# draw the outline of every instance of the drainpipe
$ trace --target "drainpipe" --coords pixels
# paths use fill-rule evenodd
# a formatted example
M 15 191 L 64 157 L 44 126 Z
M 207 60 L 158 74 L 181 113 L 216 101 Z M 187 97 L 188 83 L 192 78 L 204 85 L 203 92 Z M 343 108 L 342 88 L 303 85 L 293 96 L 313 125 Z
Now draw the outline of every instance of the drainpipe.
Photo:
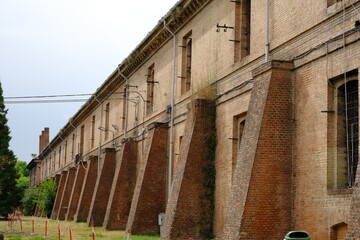
M 171 105 L 170 126 L 169 147 L 169 152 L 168 173 L 168 197 L 170 196 L 172 184 L 172 167 L 173 157 L 174 137 L 174 106 L 175 90 L 176 70 L 176 37 L 174 33 L 166 26 L 166 22 L 167 21 L 163 20 L 164 28 L 172 35 L 173 39 L 173 74 L 171 90 Z
M 129 82 L 127 77 L 123 74 L 121 72 L 119 66 L 117 67 L 119 75 L 121 75 L 125 80 L 125 93 L 126 97 L 125 102 L 125 111 L 124 128 L 124 140 L 127 136 L 128 119 L 128 98 L 129 100 L 128 92 L 129 94 L 128 87 L 128 82 Z
M 266 4 L 266 31 L 265 48 L 265 63 L 269 61 L 269 48 L 270 44 L 269 37 L 269 32 L 270 10 L 270 0 L 265 0 L 267 1 Z

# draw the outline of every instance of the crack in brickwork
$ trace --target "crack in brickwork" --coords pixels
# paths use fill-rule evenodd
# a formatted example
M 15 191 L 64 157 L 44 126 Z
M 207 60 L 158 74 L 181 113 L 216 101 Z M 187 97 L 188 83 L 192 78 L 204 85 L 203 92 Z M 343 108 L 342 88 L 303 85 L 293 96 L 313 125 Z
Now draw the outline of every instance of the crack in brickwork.
M 138 152 L 137 146 L 138 144 L 130 139 L 123 143 L 123 147 L 117 154 L 118 163 L 116 169 L 112 185 L 111 194 L 110 192 L 109 200 L 103 226 L 106 229 L 125 229 L 128 218 L 129 213 L 136 180 L 136 176 L 137 150 Z
M 166 195 L 166 171 L 167 161 L 168 139 L 168 127 L 160 123 L 153 123 L 151 129 L 149 126 L 149 133 L 146 139 L 144 152 L 138 173 L 127 224 L 125 229 L 131 229 L 132 233 L 136 234 L 151 233 L 159 233 L 158 218 L 158 213 L 165 213 Z
M 291 195 L 291 175 L 292 167 L 291 156 L 292 136 L 291 132 L 292 126 L 292 72 L 292 63 L 276 61 L 272 61 L 254 70 L 253 74 L 255 81 L 251 96 L 244 132 L 239 151 L 230 197 L 224 228 L 223 240 L 246 239 L 281 239 L 291 228 L 291 209 L 292 204 Z

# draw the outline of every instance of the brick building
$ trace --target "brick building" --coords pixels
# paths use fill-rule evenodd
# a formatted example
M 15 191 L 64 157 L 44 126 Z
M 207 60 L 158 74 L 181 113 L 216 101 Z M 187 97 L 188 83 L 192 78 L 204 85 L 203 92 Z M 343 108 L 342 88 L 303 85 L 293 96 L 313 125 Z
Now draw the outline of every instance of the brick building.
M 358 146 L 358 79 L 360 63 L 360 1 L 356 0 L 268 0 L 180 0 L 159 22 L 136 48 L 114 71 L 54 138 L 46 145 L 40 137 L 40 151 L 37 162 L 41 169 L 40 180 L 55 177 L 59 184 L 52 217 L 68 218 L 104 226 L 108 229 L 131 229 L 135 233 L 160 232 L 159 217 L 161 217 L 161 239 L 282 239 L 289 230 L 305 230 L 315 239 L 360 239 L 360 227 L 358 223 L 360 195 L 357 184 Z

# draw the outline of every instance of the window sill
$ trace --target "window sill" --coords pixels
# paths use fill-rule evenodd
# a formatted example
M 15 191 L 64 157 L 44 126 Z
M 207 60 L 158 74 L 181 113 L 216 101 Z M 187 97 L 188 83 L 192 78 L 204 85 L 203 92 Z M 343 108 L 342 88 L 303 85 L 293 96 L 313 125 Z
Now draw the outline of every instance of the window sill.
M 330 189 L 327 191 L 328 195 L 343 195 L 352 194 L 354 189 Z

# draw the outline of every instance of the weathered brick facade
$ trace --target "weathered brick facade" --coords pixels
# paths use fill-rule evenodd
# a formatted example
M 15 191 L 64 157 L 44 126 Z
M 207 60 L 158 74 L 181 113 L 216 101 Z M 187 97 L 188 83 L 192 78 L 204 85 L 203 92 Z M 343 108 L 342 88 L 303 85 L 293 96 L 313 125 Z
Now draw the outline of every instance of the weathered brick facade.
M 87 162 L 81 162 L 77 167 L 73 187 L 71 191 L 70 199 L 69 204 L 68 210 L 65 217 L 66 220 L 73 220 L 76 212 L 79 201 L 80 196 L 82 187 L 83 185 L 85 174 L 86 172 Z
M 79 201 L 74 219 L 76 221 L 83 222 L 87 221 L 88 216 L 92 198 L 98 174 L 98 161 L 97 156 L 92 156 L 89 160 L 84 180 L 82 189 L 80 195 Z
M 114 172 L 114 179 L 106 180 L 106 199 L 97 222 L 107 228 L 131 228 L 134 233 L 159 232 L 157 215 L 164 212 L 166 203 L 170 210 L 166 213 L 162 239 L 190 238 L 201 239 L 202 220 L 197 214 L 202 211 L 196 193 L 203 191 L 200 186 L 202 158 L 200 153 L 208 151 L 195 127 L 202 117 L 194 117 L 187 106 L 197 99 L 214 99 L 216 111 L 216 148 L 214 165 L 216 172 L 214 189 L 212 234 L 217 239 L 283 239 L 288 230 L 305 230 L 316 240 L 357 239 L 360 227 L 357 221 L 359 190 L 351 181 L 358 156 L 358 120 L 354 120 L 351 134 L 344 127 L 345 82 L 355 82 L 358 87 L 360 53 L 359 18 L 360 0 L 321 0 L 315 1 L 269 0 L 269 61 L 265 63 L 267 1 L 244 0 L 240 1 L 181 0 L 170 10 L 127 58 L 114 71 L 48 145 L 40 138 L 41 152 L 39 156 L 42 181 L 62 172 L 54 208 L 58 210 L 64 190 L 64 170 L 73 167 L 76 159 L 97 155 L 99 162 L 95 159 L 89 160 L 74 220 L 87 221 L 97 179 L 98 165 L 108 156 L 98 149 L 115 148 L 114 163 L 107 169 Z M 358 102 L 358 88 L 352 90 L 354 102 Z M 174 177 L 172 188 L 165 183 L 173 173 Z M 349 152 L 355 152 L 350 162 Z M 134 142 L 123 142 L 130 138 Z M 69 148 L 65 155 L 65 145 Z M 105 181 L 99 180 L 98 185 Z
M 96 226 L 102 226 L 106 212 L 106 210 L 111 189 L 111 184 L 113 181 L 116 166 L 115 149 L 111 148 L 107 148 L 103 150 L 104 152 L 103 159 L 100 160 L 100 165 L 99 174 L 97 178 L 95 186 L 87 219 L 87 224 L 89 225 L 93 224 Z
M 134 189 L 136 181 L 136 175 L 134 174 L 136 171 L 137 154 L 138 150 L 138 144 L 130 139 L 125 140 L 121 149 L 117 154 L 118 163 L 117 163 L 111 191 L 104 220 L 103 227 L 106 229 L 125 229 L 127 223 L 131 205 L 131 201 L 133 196 Z
M 161 123 L 155 123 L 149 127 L 149 132 L 147 137 L 144 151 L 137 175 L 137 178 L 127 223 L 126 229 L 131 229 L 131 232 L 135 234 L 144 233 L 158 233 L 160 229 L 158 225 L 158 213 L 165 213 L 166 195 L 166 170 L 168 127 Z

